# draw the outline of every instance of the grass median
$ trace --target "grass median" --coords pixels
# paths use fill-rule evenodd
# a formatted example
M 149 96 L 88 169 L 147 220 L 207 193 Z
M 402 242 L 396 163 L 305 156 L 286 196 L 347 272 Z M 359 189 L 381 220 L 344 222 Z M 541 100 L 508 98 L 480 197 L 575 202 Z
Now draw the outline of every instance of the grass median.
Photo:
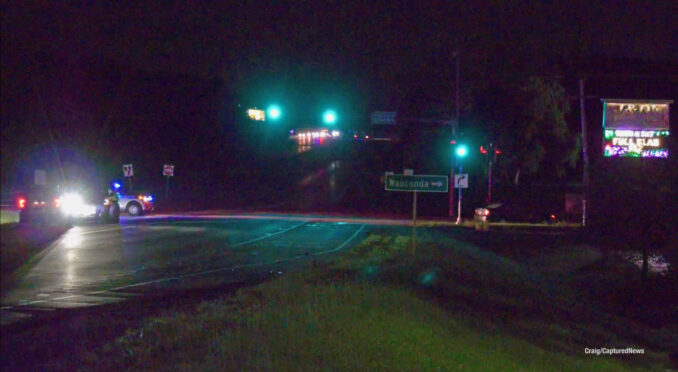
M 602 314 L 597 306 L 578 303 L 576 290 L 568 289 L 569 282 L 542 281 L 534 272 L 511 260 L 461 244 L 453 247 L 435 243 L 423 236 L 415 257 L 411 254 L 409 237 L 372 234 L 355 249 L 329 264 L 317 264 L 305 271 L 289 274 L 255 287 L 239 290 L 236 295 L 201 303 L 189 311 L 169 311 L 147 319 L 84 358 L 85 369 L 184 370 L 494 370 L 601 370 L 606 371 L 662 369 L 668 364 L 668 349 L 676 339 L 671 330 L 658 330 L 613 314 Z M 588 348 L 644 348 L 644 354 L 619 357 L 587 355 L 584 350 Z

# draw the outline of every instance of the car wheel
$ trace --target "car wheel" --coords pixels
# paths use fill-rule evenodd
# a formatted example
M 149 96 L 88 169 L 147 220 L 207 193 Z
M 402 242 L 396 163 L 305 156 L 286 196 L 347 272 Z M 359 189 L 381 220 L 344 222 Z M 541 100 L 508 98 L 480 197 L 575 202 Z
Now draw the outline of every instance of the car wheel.
M 130 215 L 135 216 L 139 216 L 142 214 L 143 210 L 140 204 L 135 202 L 130 202 L 126 208 L 126 210 Z

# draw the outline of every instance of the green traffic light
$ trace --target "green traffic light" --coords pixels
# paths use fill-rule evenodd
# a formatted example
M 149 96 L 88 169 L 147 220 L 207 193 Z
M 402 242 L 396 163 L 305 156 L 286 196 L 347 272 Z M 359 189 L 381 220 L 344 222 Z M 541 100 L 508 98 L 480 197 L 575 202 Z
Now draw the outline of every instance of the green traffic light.
M 462 144 L 457 146 L 456 151 L 457 156 L 462 158 L 467 156 L 468 152 L 468 149 L 466 145 L 465 145 Z
M 323 113 L 323 121 L 328 124 L 333 124 L 336 122 L 337 118 L 337 117 L 336 113 L 332 110 L 328 110 Z
M 280 118 L 281 114 L 281 110 L 277 105 L 273 105 L 269 107 L 267 111 L 268 117 L 273 120 L 277 120 Z

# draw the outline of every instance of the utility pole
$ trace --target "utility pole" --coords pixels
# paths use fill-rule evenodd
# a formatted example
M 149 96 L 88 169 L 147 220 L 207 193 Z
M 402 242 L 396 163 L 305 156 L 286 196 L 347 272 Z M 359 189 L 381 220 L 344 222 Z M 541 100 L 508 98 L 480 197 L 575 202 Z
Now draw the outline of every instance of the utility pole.
M 41 93 L 38 89 L 37 83 L 36 83 L 34 78 L 32 81 L 33 85 L 33 89 L 38 99 L 41 111 L 43 115 L 45 121 L 45 125 L 49 138 L 56 162 L 60 172 L 62 181 L 65 187 L 69 187 L 66 179 L 65 174 L 58 151 L 56 147 L 51 127 L 51 121 L 46 109 Z
M 456 137 L 459 124 L 459 84 L 460 76 L 459 72 L 460 66 L 459 51 L 457 51 L 453 54 L 456 60 L 456 111 L 455 120 L 450 123 L 451 127 L 452 141 L 456 141 Z M 454 188 L 450 188 L 448 214 L 449 218 L 454 216 Z M 450 183 L 453 183 L 454 179 L 454 159 L 456 158 L 453 153 L 453 151 L 450 151 L 450 158 L 451 162 L 450 167 Z
M 581 124 L 581 133 L 583 165 L 583 179 L 582 215 L 582 225 L 586 227 L 586 205 L 588 196 L 589 178 L 589 161 L 587 149 L 587 131 L 585 107 L 584 78 L 579 79 L 580 102 Z

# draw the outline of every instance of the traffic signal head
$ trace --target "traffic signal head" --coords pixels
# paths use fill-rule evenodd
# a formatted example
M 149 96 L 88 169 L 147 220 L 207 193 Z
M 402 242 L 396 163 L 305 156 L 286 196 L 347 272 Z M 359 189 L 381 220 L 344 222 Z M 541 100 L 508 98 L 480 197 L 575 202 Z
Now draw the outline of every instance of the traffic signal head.
M 281 111 L 280 107 L 276 105 L 273 105 L 268 108 L 267 113 L 268 117 L 272 120 L 277 120 L 279 119 L 281 115 Z
M 337 118 L 337 117 L 336 113 L 332 110 L 326 110 L 323 114 L 323 121 L 328 124 L 333 124 L 336 122 Z
M 461 158 L 466 157 L 468 153 L 468 149 L 466 145 L 462 144 L 459 144 L 456 148 L 455 152 L 457 156 Z

